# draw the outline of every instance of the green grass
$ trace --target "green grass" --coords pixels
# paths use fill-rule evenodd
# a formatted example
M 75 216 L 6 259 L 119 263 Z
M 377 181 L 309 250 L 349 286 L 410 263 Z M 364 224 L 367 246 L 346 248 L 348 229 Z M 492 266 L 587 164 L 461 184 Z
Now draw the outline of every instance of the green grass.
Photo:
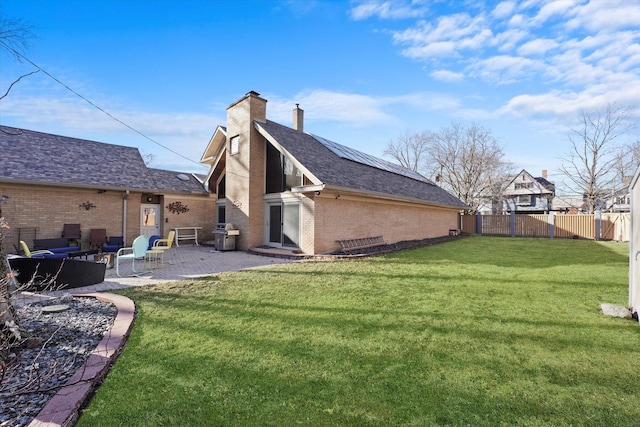
M 605 317 L 599 313 L 599 303 L 628 304 L 628 248 L 627 244 L 566 240 L 473 237 L 435 246 L 358 260 L 288 264 L 121 292 L 135 300 L 139 314 L 124 351 L 80 419 L 77 426 L 145 426 L 266 425 L 289 426 L 381 425 L 564 426 L 640 426 L 640 326 L 629 320 Z

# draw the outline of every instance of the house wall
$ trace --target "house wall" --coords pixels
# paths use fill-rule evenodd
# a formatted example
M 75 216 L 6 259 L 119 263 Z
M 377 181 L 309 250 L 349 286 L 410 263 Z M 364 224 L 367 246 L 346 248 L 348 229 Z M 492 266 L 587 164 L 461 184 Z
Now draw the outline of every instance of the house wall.
M 266 121 L 266 100 L 260 97 L 253 91 L 227 108 L 227 127 L 226 182 L 226 212 L 227 222 L 232 223 L 241 231 L 236 240 L 236 249 L 243 250 L 262 244 L 264 237 L 264 204 L 263 197 L 264 193 L 265 145 L 264 139 L 257 131 L 253 125 L 253 120 Z M 239 151 L 236 155 L 231 153 L 230 141 L 234 136 L 239 136 Z
M 339 198 L 328 192 L 324 192 L 315 198 L 314 253 L 325 253 L 339 249 L 339 245 L 336 240 L 371 237 L 382 235 L 387 243 L 444 236 L 449 234 L 449 230 L 458 228 L 458 210 L 432 207 L 406 202 L 399 202 L 341 194 Z
M 2 183 L 0 187 L 0 195 L 8 196 L 8 200 L 0 206 L 2 214 L 11 228 L 5 240 L 4 248 L 7 253 L 15 253 L 15 247 L 19 247 L 19 240 L 24 240 L 29 247 L 33 247 L 33 238 L 53 238 L 60 237 L 65 223 L 81 224 L 81 245 L 83 249 L 89 247 L 90 230 L 94 228 L 105 228 L 108 236 L 122 236 L 124 191 L 112 191 L 100 192 L 95 189 L 85 189 Z M 157 196 L 153 203 L 160 203 L 164 206 L 163 217 L 169 219 L 169 223 L 162 222 L 163 235 L 166 236 L 170 228 L 182 225 L 203 227 L 202 236 L 210 240 L 211 233 L 215 227 L 215 199 L 193 196 L 165 196 Z M 124 243 L 129 244 L 140 234 L 140 208 L 147 195 L 139 192 L 130 192 L 126 201 L 127 225 Z M 189 212 L 177 215 L 169 212 L 166 206 L 173 201 L 181 201 L 189 207 Z M 95 206 L 87 210 L 80 205 L 89 203 Z
M 166 238 L 170 230 L 175 227 L 199 226 L 203 229 L 198 231 L 198 237 L 199 243 L 214 240 L 213 230 L 215 230 L 216 222 L 215 197 L 208 198 L 187 196 L 171 195 L 165 195 L 163 202 L 163 215 L 161 228 L 163 237 Z M 187 212 L 173 212 L 169 209 L 170 203 L 180 202 L 183 207 L 189 208 Z
M 0 185 L 0 195 L 5 195 L 10 198 L 0 206 L 2 214 L 11 228 L 5 241 L 5 250 L 10 253 L 15 253 L 14 245 L 19 247 L 19 239 L 23 240 L 32 248 L 34 238 L 50 238 L 61 237 L 64 223 L 79 223 L 81 227 L 81 243 L 84 248 L 89 246 L 90 228 L 105 228 L 108 235 L 122 235 L 122 209 L 124 192 L 116 191 L 107 191 L 99 194 L 97 190 L 15 184 L 4 184 Z M 89 203 L 96 206 L 87 210 L 79 205 Z M 33 228 L 37 229 L 34 235 Z

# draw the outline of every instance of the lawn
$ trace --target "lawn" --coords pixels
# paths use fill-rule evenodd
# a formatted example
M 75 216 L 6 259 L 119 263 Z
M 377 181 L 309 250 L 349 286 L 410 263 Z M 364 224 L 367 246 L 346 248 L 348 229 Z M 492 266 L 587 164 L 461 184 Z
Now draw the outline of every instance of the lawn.
M 630 320 L 605 317 L 599 313 L 599 303 L 628 304 L 628 245 L 577 240 L 473 237 L 433 246 L 364 259 L 287 264 L 121 292 L 134 300 L 139 311 L 126 348 L 80 419 L 77 426 L 185 426 L 228 425 L 247 426 L 464 425 L 481 426 L 516 425 L 531 426 L 640 426 L 640 325 Z

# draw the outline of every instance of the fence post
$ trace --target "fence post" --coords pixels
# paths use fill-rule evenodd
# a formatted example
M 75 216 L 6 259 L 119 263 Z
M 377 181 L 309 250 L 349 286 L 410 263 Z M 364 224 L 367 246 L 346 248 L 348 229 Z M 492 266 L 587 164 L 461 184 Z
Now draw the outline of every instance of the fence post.
M 510 216 L 510 233 L 511 237 L 515 237 L 515 211 L 511 211 Z
M 602 223 L 601 211 L 597 210 L 594 214 L 595 227 L 594 234 L 594 239 L 596 240 L 600 240 L 601 236 L 601 221 Z
M 476 214 L 476 233 L 479 235 L 483 234 L 482 233 L 482 219 L 481 214 L 482 213 L 478 212 Z
M 548 215 L 549 229 L 549 237 L 550 239 L 554 238 L 554 234 L 555 230 L 554 231 L 555 221 L 555 213 L 551 211 L 550 211 Z

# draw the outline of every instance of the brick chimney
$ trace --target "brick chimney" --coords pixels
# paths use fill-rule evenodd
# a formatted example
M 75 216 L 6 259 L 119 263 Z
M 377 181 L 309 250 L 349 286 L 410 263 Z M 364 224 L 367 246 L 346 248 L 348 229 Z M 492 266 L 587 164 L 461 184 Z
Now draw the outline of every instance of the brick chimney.
M 543 170 L 542 171 L 542 178 L 544 178 L 546 180 L 548 176 L 547 170 L 545 169 Z
M 304 110 L 303 110 L 299 108 L 299 104 L 295 104 L 297 105 L 293 111 L 293 129 L 303 132 L 304 120 Z

